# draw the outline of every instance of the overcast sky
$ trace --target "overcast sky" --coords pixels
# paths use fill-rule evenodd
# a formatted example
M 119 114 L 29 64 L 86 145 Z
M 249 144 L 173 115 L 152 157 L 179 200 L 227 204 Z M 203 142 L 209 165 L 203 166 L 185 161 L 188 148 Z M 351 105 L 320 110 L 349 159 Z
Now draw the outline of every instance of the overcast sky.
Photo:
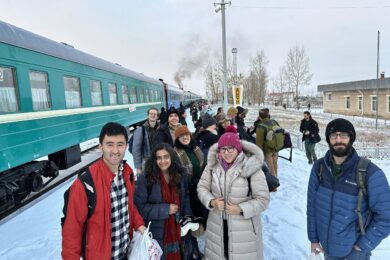
M 60 42 L 66 42 L 83 51 L 155 78 L 161 78 L 170 83 L 175 84 L 174 75 L 184 61 L 196 59 L 199 63 L 199 69 L 194 69 L 191 79 L 183 79 L 185 89 L 204 94 L 204 86 L 201 66 L 205 64 L 210 58 L 222 56 L 221 29 L 221 13 L 215 13 L 214 0 L 68 0 L 62 1 L 44 0 L 0 0 L 0 20 Z M 317 85 L 322 84 L 376 78 L 377 31 L 381 31 L 380 70 L 390 76 L 390 1 L 384 0 L 232 0 L 232 5 L 227 7 L 226 14 L 227 42 L 227 56 L 232 59 L 231 48 L 238 48 L 238 71 L 244 73 L 248 72 L 248 60 L 259 50 L 263 49 L 269 60 L 269 69 L 270 77 L 274 77 L 285 62 L 288 50 L 297 44 L 304 46 L 310 58 L 310 66 L 313 76 L 310 93 L 314 93 Z

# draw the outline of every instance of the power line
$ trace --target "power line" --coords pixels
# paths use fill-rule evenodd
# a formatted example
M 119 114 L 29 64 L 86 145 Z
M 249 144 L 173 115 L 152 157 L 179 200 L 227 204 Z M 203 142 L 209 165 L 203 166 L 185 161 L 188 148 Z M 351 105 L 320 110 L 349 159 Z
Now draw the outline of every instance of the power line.
M 233 8 L 253 9 L 270 9 L 299 10 L 306 10 L 325 9 L 377 9 L 390 8 L 390 5 L 380 6 L 336 6 L 316 7 L 301 7 L 281 6 L 248 6 L 234 5 L 229 6 Z

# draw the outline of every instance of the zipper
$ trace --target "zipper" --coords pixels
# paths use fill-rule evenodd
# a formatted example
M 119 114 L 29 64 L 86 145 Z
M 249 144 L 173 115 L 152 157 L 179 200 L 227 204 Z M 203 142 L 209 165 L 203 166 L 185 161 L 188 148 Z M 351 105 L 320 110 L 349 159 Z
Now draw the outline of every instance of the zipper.
M 332 171 L 330 167 L 326 165 L 326 163 L 324 164 L 328 167 L 326 167 L 331 174 L 331 186 L 332 190 L 331 197 L 331 201 L 329 217 L 328 225 L 327 238 L 327 248 L 329 244 L 329 239 L 330 227 L 329 229 L 331 222 L 330 224 L 332 217 L 333 208 L 333 204 L 335 189 L 334 191 L 335 180 L 334 180 Z

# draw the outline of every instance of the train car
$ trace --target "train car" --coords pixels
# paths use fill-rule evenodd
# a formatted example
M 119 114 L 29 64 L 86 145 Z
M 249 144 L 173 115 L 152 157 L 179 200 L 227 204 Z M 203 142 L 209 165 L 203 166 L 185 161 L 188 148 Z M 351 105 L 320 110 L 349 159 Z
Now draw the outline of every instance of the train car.
M 32 191 L 38 191 L 42 186 L 42 176 L 54 178 L 60 169 L 68 168 L 80 161 L 80 143 L 98 136 L 102 126 L 111 120 L 126 126 L 131 126 L 145 120 L 147 108 L 164 106 L 167 102 L 176 102 L 180 95 L 173 86 L 168 88 L 169 98 L 165 97 L 163 84 L 159 80 L 148 77 L 78 50 L 69 45 L 56 42 L 0 21 L 0 184 L 0 210 L 20 201 Z M 48 155 L 48 161 L 34 161 Z
M 167 101 L 166 106 L 167 108 L 174 107 L 177 109 L 180 107 L 180 103 L 183 102 L 185 102 L 184 95 L 184 91 L 181 89 L 177 87 L 170 84 L 164 84 L 164 86 L 166 93 L 166 99 Z

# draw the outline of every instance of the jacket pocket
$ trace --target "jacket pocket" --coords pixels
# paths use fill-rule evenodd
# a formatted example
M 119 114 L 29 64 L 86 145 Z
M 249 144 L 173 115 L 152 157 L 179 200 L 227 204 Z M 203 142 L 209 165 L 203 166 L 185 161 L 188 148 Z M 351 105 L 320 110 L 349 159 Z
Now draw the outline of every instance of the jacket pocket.
M 253 220 L 253 218 L 250 219 L 251 222 L 253 231 L 256 236 L 257 234 L 256 230 Z

